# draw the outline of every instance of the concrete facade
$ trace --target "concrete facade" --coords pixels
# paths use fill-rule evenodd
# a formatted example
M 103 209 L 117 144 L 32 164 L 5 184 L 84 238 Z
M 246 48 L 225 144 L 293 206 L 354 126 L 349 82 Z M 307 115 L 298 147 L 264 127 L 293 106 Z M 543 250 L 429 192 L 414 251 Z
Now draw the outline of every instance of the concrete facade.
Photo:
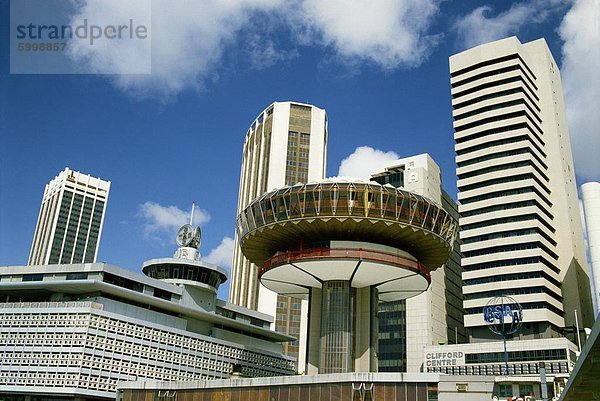
M 464 326 L 462 304 L 462 286 L 459 243 L 456 243 L 447 264 L 431 273 L 431 284 L 425 293 L 405 300 L 405 324 L 404 328 L 392 327 L 389 333 L 384 331 L 380 346 L 379 353 L 383 355 L 396 353 L 388 352 L 386 348 L 397 348 L 394 343 L 394 337 L 405 341 L 405 372 L 421 372 L 423 367 L 423 350 L 426 346 L 467 341 Z M 382 184 L 387 183 L 427 197 L 440 206 L 458 220 L 457 205 L 442 189 L 440 168 L 427 153 L 400 159 L 387 166 L 384 171 L 373 175 L 371 179 Z M 401 363 L 394 365 L 393 360 L 387 361 L 383 360 L 380 369 L 395 366 L 400 369 Z M 402 334 L 397 333 L 397 329 L 404 330 L 404 339 Z M 402 319 L 401 316 L 392 315 L 392 319 Z M 380 327 L 386 323 L 380 321 Z
M 491 297 L 502 294 L 515 298 L 524 307 L 524 323 L 519 338 L 547 338 L 560 336 L 561 328 L 575 325 L 575 310 L 581 326 L 590 327 L 593 320 L 588 274 L 572 156 L 566 119 L 559 70 L 543 38 L 523 45 L 515 36 L 479 46 L 450 57 L 450 66 L 459 198 L 460 221 L 463 259 L 465 325 L 470 331 L 471 341 L 491 341 L 494 337 L 484 324 L 482 308 Z
M 44 191 L 28 262 L 29 265 L 51 264 L 92 263 L 96 261 L 102 229 L 105 210 L 110 188 L 110 182 L 66 168 L 61 173 L 47 184 Z
M 465 376 L 464 382 L 468 382 L 470 376 L 484 377 L 496 383 L 495 394 L 501 400 L 510 397 L 526 396 L 531 392 L 534 399 L 541 399 L 541 387 L 540 367 L 544 366 L 547 382 L 547 389 L 551 399 L 556 399 L 564 389 L 570 375 L 574 368 L 577 357 L 577 346 L 565 338 L 544 339 L 513 341 L 507 342 L 508 362 L 509 375 L 505 375 L 504 346 L 502 341 L 426 347 L 424 351 L 425 366 L 424 372 L 437 373 Z
M 294 360 L 283 355 L 281 342 L 290 341 L 290 337 L 271 331 L 272 317 L 216 299 L 217 288 L 227 277 L 227 273 L 219 267 L 200 261 L 165 258 L 148 261 L 144 270 L 154 278 L 102 263 L 37 266 L 0 266 L 0 394 L 16 400 L 40 397 L 74 399 L 115 399 L 117 382 L 136 380 L 200 380 L 226 378 L 234 371 L 248 377 L 293 374 Z

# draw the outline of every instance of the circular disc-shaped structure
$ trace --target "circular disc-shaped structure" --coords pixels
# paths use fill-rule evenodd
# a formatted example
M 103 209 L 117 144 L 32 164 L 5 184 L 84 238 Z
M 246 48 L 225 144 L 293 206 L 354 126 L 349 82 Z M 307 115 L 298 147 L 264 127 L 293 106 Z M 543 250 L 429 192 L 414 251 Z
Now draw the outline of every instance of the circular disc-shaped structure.
M 281 295 L 286 295 L 307 299 L 310 288 L 321 288 L 324 282 L 336 280 L 348 281 L 351 287 L 360 288 L 373 286 L 377 288 L 380 301 L 390 301 L 404 299 L 420 294 L 428 288 L 430 281 L 429 270 L 408 253 L 389 247 L 380 246 L 370 243 L 346 241 L 331 241 L 327 247 L 317 248 L 306 248 L 297 251 L 279 252 L 265 262 L 259 272 L 261 284 Z
M 336 280 L 350 281 L 353 287 L 377 286 L 381 299 L 401 299 L 420 293 L 429 286 L 429 273 L 446 262 L 456 235 L 457 223 L 446 211 L 429 199 L 395 187 L 371 182 L 325 182 L 319 183 L 300 184 L 268 192 L 255 200 L 239 215 L 237 223 L 242 252 L 252 262 L 261 267 L 259 274 L 262 284 L 277 292 L 298 296 L 305 295 L 311 287 L 320 288 L 323 281 Z
M 174 283 L 184 283 L 204 287 L 211 287 L 216 291 L 222 283 L 228 279 L 228 275 L 226 271 L 218 266 L 203 261 L 182 259 L 183 258 L 162 258 L 145 261 L 141 269 L 145 275 L 149 277 Z

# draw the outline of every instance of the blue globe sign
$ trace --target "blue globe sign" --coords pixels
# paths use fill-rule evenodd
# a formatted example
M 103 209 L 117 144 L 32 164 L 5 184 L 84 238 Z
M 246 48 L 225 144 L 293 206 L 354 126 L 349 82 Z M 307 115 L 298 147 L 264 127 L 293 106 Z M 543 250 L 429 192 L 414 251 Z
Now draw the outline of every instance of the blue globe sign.
M 512 298 L 507 296 L 497 296 L 489 300 L 483 310 L 484 319 L 489 329 L 493 332 L 504 337 L 516 333 L 521 327 L 523 319 L 523 310 L 520 304 Z

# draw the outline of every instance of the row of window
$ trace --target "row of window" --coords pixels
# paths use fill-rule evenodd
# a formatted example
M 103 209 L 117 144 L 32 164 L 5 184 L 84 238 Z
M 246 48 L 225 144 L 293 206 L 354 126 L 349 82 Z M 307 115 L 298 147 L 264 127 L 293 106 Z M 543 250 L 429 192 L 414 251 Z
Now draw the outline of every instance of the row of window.
M 478 249 L 471 251 L 466 251 L 462 253 L 465 258 L 474 257 L 492 254 L 518 251 L 525 250 L 537 249 L 541 249 L 555 259 L 558 259 L 558 255 L 547 247 L 542 243 L 538 241 L 533 242 L 523 243 L 519 243 L 508 245 L 494 246 L 483 248 Z
M 469 82 L 471 82 L 476 79 L 496 75 L 494 72 L 505 68 L 510 68 L 507 72 L 515 69 L 519 69 L 537 91 L 537 86 L 535 83 L 536 77 L 528 66 L 523 60 L 518 53 L 514 54 L 484 61 L 474 65 L 465 68 L 451 74 L 451 77 L 454 78 L 467 72 L 474 71 L 481 68 L 511 61 L 517 61 L 518 64 L 507 67 L 502 67 L 498 66 L 495 70 L 480 73 L 470 78 L 466 78 L 457 82 L 456 86 Z M 516 67 L 518 68 L 511 68 Z
M 457 167 L 459 168 L 475 164 L 482 162 L 496 159 L 524 154 L 530 154 L 542 165 L 544 169 L 547 169 L 547 165 L 540 159 L 540 157 L 527 146 L 521 148 L 498 152 L 491 152 L 481 156 L 473 158 L 457 163 Z
M 453 110 L 457 110 L 464 107 L 496 98 L 500 97 L 507 96 L 514 94 L 521 93 L 531 102 L 538 111 L 542 111 L 539 107 L 529 94 L 524 87 L 517 87 L 502 91 L 498 91 L 473 98 L 469 100 L 454 104 L 453 105 Z
M 438 367 L 428 367 L 426 371 L 431 372 L 457 375 L 481 375 L 500 376 L 505 374 L 505 367 L 504 363 L 499 363 L 495 364 L 478 365 L 466 366 Z M 537 363 L 509 363 L 508 369 L 508 373 L 512 375 L 527 374 L 525 375 L 539 374 L 539 367 Z M 546 373 L 569 373 L 569 368 L 567 362 L 562 362 L 558 363 L 546 363 Z
M 522 201 L 505 203 L 495 204 L 491 206 L 482 207 L 468 211 L 461 212 L 460 214 L 462 218 L 483 214 L 499 211 L 508 210 L 519 208 L 531 207 L 532 206 L 536 207 L 541 210 L 551 219 L 553 219 L 552 214 L 536 200 L 525 200 L 527 201 Z M 530 190 L 525 192 L 531 192 Z
M 537 188 L 529 186 L 508 190 L 503 190 L 488 192 L 484 194 L 461 199 L 461 203 L 463 205 L 486 200 L 499 198 L 528 193 L 534 193 L 545 202 L 548 206 L 552 207 L 552 204 Z
M 456 149 L 456 154 L 459 156 L 486 149 L 493 148 L 498 146 L 521 142 L 528 142 L 529 146 L 535 148 L 544 159 L 546 157 L 546 153 L 542 149 L 540 145 L 534 140 L 533 142 L 530 130 L 513 132 L 509 136 L 508 134 L 498 139 L 486 141 L 482 143 L 465 147 L 461 149 Z M 507 132 L 514 131 L 515 129 L 507 129 L 502 128 L 500 132 L 493 132 L 489 135 L 501 134 Z M 525 125 L 521 128 L 527 129 L 526 124 L 516 124 L 519 125 Z M 495 129 L 490 131 L 496 131 Z
M 534 168 L 548 183 L 549 179 L 544 171 L 538 166 L 536 164 L 533 160 L 522 160 L 524 161 L 492 165 L 494 166 L 483 167 L 479 169 L 465 173 L 459 174 L 458 177 L 460 180 L 468 178 L 475 177 L 488 173 L 514 169 L 522 167 L 526 167 L 530 166 Z M 509 175 L 509 172 L 505 173 Z
M 490 262 L 479 263 L 470 265 L 464 265 L 463 267 L 465 271 L 472 271 L 492 268 L 530 264 L 541 263 L 545 265 L 551 269 L 554 273 L 560 274 L 560 270 L 553 264 L 548 261 L 542 256 L 534 256 L 536 257 L 514 258 L 506 259 L 502 260 L 498 260 Z
M 567 353 L 566 349 L 538 349 L 536 350 L 510 351 L 508 353 L 508 362 L 544 361 L 558 361 L 562 360 L 566 361 L 567 357 Z M 465 353 L 465 362 L 468 364 L 483 363 L 500 363 L 505 361 L 504 352 L 494 352 L 490 353 Z
M 557 245 L 557 242 L 552 239 L 543 231 L 536 227 L 534 228 L 515 230 L 496 232 L 489 234 L 475 236 L 463 239 L 462 243 L 467 244 L 504 238 L 508 238 L 529 235 L 539 235 L 541 236 L 555 246 Z
M 464 294 L 464 300 L 470 300 L 486 298 L 492 298 L 492 297 L 505 295 L 508 296 L 518 295 L 537 294 L 545 294 L 550 296 L 560 302 L 562 302 L 562 297 L 547 287 L 543 286 L 531 286 L 533 287 L 513 288 L 504 288 L 496 290 L 480 292 L 469 294 Z
M 527 88 L 530 94 L 538 100 L 540 99 L 535 93 L 535 92 L 529 85 L 527 81 L 523 78 L 523 74 L 519 74 L 519 75 L 502 79 L 484 83 L 481 84 L 454 94 L 452 94 L 452 99 L 454 100 L 459 98 L 482 90 L 504 85 L 509 84 L 514 82 L 521 83 L 523 87 Z
M 523 310 L 527 310 L 546 309 L 551 311 L 559 316 L 564 316 L 564 312 L 560 309 L 546 302 L 524 302 L 520 304 Z M 465 313 L 468 315 L 479 314 L 483 314 L 483 307 L 474 307 L 472 308 L 465 308 Z
M 221 344 L 183 337 L 169 332 L 173 344 L 179 343 L 177 347 L 167 347 L 167 336 L 156 336 L 162 332 L 146 327 L 147 335 L 138 344 L 132 335 L 135 324 L 96 316 L 90 322 L 87 339 L 81 334 L 74 336 L 59 332 L 46 333 L 42 332 L 9 333 L 0 337 L 0 343 L 9 344 L 16 346 L 53 346 L 52 351 L 71 352 L 72 347 L 86 347 L 85 352 L 97 353 L 97 359 L 91 362 L 119 370 L 133 360 L 139 359 L 140 363 L 163 365 L 168 362 L 177 370 L 187 366 L 211 364 L 206 369 L 227 372 L 232 362 L 238 361 L 249 365 L 261 375 L 292 372 L 291 362 L 278 357 Z M 183 343 L 175 339 L 191 341 L 188 348 L 182 347 Z M 120 334 L 113 336 L 110 331 L 129 334 L 126 337 Z M 90 356 L 85 354 L 84 358 L 87 362 Z M 30 322 L 29 327 L 37 327 Z M 120 360 L 112 362 L 115 358 Z M 98 331 L 104 328 L 104 332 Z
M 548 281 L 560 288 L 561 286 L 560 282 L 554 278 L 549 276 L 547 273 L 539 271 L 534 271 L 532 272 L 516 273 L 497 275 L 490 276 L 482 278 L 470 279 L 464 280 L 464 286 L 482 284 L 494 282 L 500 282 L 529 279 L 542 278 Z
M 463 119 L 479 115 L 488 112 L 521 105 L 525 106 L 541 124 L 541 119 L 530 105 L 523 99 L 516 99 L 518 100 L 513 100 L 494 104 L 492 105 L 481 107 L 472 111 L 457 115 L 454 118 L 455 121 L 459 121 Z
M 492 144 L 497 145 L 499 141 L 506 143 L 511 143 L 509 133 L 518 135 L 519 140 L 525 139 L 529 140 L 538 151 L 545 156 L 545 154 L 541 149 L 545 145 L 539 134 L 533 130 L 529 123 L 527 121 L 523 122 L 515 123 L 500 127 L 496 127 L 474 132 L 468 135 L 455 139 L 456 145 L 494 135 L 502 134 L 502 138 L 458 150 L 457 151 L 457 155 L 461 155 L 490 147 Z
M 511 183 L 513 183 L 518 181 L 533 180 L 548 194 L 552 193 L 551 192 L 547 185 L 543 182 L 533 173 L 526 173 L 510 176 L 504 176 L 501 178 L 494 178 L 483 181 L 477 183 L 465 185 L 459 185 L 459 191 L 464 192 L 496 185 Z
M 520 222 L 532 220 L 536 220 L 543 224 L 547 228 L 552 232 L 555 232 L 555 229 L 538 214 L 534 213 L 528 213 L 530 214 L 519 215 L 510 217 L 500 218 L 493 218 L 488 220 L 480 221 L 475 223 L 465 224 L 460 228 L 464 231 L 480 228 L 503 224 L 507 224 L 516 222 Z

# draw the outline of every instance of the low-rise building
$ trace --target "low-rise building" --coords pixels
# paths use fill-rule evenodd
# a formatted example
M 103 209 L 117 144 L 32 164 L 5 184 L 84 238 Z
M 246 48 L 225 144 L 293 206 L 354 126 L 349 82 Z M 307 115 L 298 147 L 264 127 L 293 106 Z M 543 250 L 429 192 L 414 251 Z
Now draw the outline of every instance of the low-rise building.
M 548 394 L 557 395 L 561 393 L 575 365 L 578 353 L 576 345 L 565 338 L 544 339 L 511 341 L 506 342 L 508 361 L 508 375 L 505 374 L 505 364 L 504 345 L 502 341 L 438 346 L 429 346 L 424 349 L 424 372 L 469 376 L 490 376 L 497 384 L 495 394 L 500 399 L 532 393 L 539 398 L 541 394 L 541 368 L 544 367 L 548 388 Z
M 6 394 L 9 400 L 42 400 L 63 397 L 80 400 L 115 399 L 117 382 L 135 380 L 171 380 L 183 381 L 227 378 L 233 373 L 247 378 L 294 374 L 294 360 L 282 354 L 282 343 L 294 338 L 269 330 L 273 317 L 216 299 L 218 286 L 227 279 L 227 272 L 219 267 L 200 260 L 198 250 L 185 244 L 176 253 L 176 257 L 150 260 L 143 265 L 144 275 L 103 263 L 36 266 L 0 266 L 0 394 Z

